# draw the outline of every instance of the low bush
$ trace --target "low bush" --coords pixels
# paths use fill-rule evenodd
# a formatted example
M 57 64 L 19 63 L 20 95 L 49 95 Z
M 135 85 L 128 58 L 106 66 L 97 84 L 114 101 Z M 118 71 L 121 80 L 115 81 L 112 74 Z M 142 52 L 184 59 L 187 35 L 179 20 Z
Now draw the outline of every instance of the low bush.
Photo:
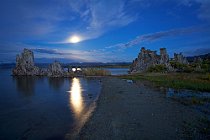
M 166 72 L 167 70 L 166 66 L 161 64 L 153 66 L 152 66 L 148 68 L 148 72 Z

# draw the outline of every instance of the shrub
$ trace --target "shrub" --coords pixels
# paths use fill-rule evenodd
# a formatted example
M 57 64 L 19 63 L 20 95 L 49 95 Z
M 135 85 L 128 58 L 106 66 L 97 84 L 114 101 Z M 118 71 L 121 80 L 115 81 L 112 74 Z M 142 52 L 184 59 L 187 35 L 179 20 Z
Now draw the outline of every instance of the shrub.
M 194 71 L 194 68 L 189 65 L 184 65 L 182 69 L 183 69 L 183 72 L 190 73 Z
M 196 64 L 192 63 L 193 64 L 182 64 L 178 62 L 171 61 L 170 63 L 172 67 L 176 69 L 178 73 L 179 72 L 185 72 L 186 73 L 197 72 L 201 73 L 205 71 L 203 69 L 199 69 L 198 66 L 200 65 Z
M 201 68 L 206 72 L 210 72 L 210 64 L 205 63 L 201 65 Z
M 166 66 L 161 64 L 153 66 L 152 66 L 148 68 L 148 72 L 166 72 L 167 70 Z

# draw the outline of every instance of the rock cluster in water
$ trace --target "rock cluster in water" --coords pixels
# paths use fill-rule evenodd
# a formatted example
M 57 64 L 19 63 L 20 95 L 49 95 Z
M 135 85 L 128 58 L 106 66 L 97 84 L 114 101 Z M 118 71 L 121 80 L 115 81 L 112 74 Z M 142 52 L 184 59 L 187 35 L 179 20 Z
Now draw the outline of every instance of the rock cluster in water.
M 36 66 L 35 67 L 34 60 L 34 55 L 32 51 L 28 49 L 24 49 L 22 53 L 21 54 L 16 56 L 16 67 L 12 70 L 12 74 L 16 76 L 41 76 L 58 77 L 68 77 L 73 76 L 64 70 L 59 62 L 55 61 L 54 63 L 50 64 L 51 65 L 47 68 L 40 68 Z
M 59 62 L 55 61 L 54 63 L 50 64 L 50 66 L 48 68 L 47 72 L 47 76 L 52 77 L 62 77 L 66 76 L 67 73 L 66 73 Z
M 133 62 L 131 66 L 130 71 L 132 73 L 139 72 L 143 72 L 147 71 L 150 67 L 158 65 L 164 65 L 168 72 L 169 71 L 174 71 L 174 69 L 171 65 L 169 61 L 169 56 L 166 50 L 166 48 L 160 48 L 160 55 L 157 54 L 156 51 L 151 51 L 153 50 L 146 49 L 143 47 L 142 47 L 138 56 Z M 188 62 L 186 58 L 181 54 L 183 53 L 177 54 L 175 52 L 174 57 L 174 62 L 177 62 L 181 64 L 188 64 Z

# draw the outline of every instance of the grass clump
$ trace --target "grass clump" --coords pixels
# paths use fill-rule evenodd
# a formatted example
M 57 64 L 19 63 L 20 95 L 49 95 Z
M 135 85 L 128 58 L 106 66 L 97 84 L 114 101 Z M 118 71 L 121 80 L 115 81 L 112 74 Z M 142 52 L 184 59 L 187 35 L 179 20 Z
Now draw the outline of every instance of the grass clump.
M 99 68 L 85 68 L 87 69 L 83 69 L 82 73 L 86 76 L 106 76 L 111 75 L 110 71 Z
M 166 74 L 156 73 L 149 73 L 145 74 L 141 74 L 129 75 L 121 76 L 121 78 L 129 79 L 134 80 L 147 80 L 154 83 L 159 86 L 175 88 L 176 89 L 187 89 L 199 91 L 210 91 L 210 84 L 209 73 L 208 75 L 202 74 L 198 74 L 180 73 L 170 73 Z

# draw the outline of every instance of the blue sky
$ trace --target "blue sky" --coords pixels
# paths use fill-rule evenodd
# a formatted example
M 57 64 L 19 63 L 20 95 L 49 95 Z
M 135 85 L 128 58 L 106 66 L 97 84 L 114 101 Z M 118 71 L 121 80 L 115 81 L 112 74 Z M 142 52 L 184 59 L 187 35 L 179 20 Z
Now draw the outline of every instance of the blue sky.
M 203 54 L 210 52 L 210 0 L 0 0 L 0 62 L 15 62 L 15 58 L 16 54 L 21 52 L 25 47 L 33 50 L 37 62 L 45 62 L 57 60 L 64 62 L 131 62 L 138 54 L 141 47 L 145 47 L 149 49 L 158 51 L 160 47 L 165 47 L 172 58 L 174 52 L 182 52 L 187 56 Z M 73 36 L 79 36 L 80 42 L 76 43 L 72 43 L 67 40 Z

